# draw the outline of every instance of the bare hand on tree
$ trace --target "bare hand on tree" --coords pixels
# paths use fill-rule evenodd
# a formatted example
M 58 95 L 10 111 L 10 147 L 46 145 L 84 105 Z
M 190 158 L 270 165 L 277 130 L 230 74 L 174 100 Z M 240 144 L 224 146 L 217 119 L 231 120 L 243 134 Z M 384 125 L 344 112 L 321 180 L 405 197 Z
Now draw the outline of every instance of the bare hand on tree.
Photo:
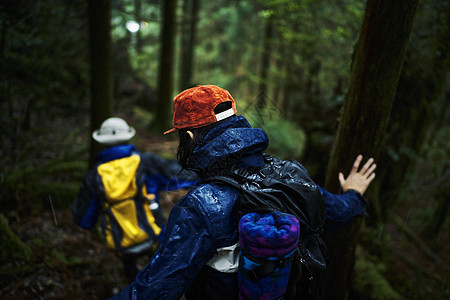
M 361 195 L 364 193 L 371 182 L 375 177 L 374 171 L 376 167 L 376 165 L 373 158 L 369 158 L 359 172 L 358 169 L 363 157 L 362 155 L 358 155 L 354 163 L 350 173 L 347 178 L 344 178 L 344 174 L 340 172 L 338 176 L 340 184 L 344 192 L 350 189 L 358 191 Z

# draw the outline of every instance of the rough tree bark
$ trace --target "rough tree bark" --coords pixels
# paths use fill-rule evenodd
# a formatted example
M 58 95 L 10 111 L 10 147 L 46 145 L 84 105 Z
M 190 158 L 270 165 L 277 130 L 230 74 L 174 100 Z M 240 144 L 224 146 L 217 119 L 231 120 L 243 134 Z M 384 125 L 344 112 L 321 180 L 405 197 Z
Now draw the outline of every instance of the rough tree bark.
M 142 13 L 142 0 L 134 0 L 134 4 L 135 18 L 136 22 L 141 26 L 142 18 L 141 11 Z M 141 30 L 138 30 L 136 33 L 136 50 L 139 55 L 142 51 L 143 44 Z
M 261 58 L 260 80 L 259 87 L 258 97 L 257 101 L 258 107 L 264 108 L 267 104 L 267 89 L 268 73 L 270 65 L 271 45 L 272 42 L 273 28 L 272 22 L 270 18 L 265 19 L 265 25 L 263 39 L 263 44 Z
M 410 177 L 404 174 L 412 174 L 418 160 L 426 156 L 427 145 L 432 141 L 433 133 L 448 122 L 446 112 L 450 106 L 445 95 L 446 81 L 449 75 L 450 59 L 450 42 L 448 38 L 448 33 L 450 29 L 450 16 L 447 12 L 450 4 L 437 1 L 430 6 L 430 1 L 424 1 L 419 4 L 418 11 L 409 44 L 399 81 L 388 130 L 389 135 L 386 144 L 390 149 L 390 155 L 386 154 L 382 156 L 379 162 L 383 166 L 382 180 L 376 181 L 381 185 L 380 202 L 381 221 L 386 221 L 389 212 L 396 204 L 401 192 L 410 182 Z M 437 168 L 436 172 L 444 173 Z
M 194 47 L 196 36 L 198 19 L 198 15 L 200 0 L 184 0 L 184 15 L 182 27 L 182 43 L 180 47 L 180 68 L 179 89 L 182 90 L 192 87 L 192 77 L 194 61 Z
M 367 157 L 371 156 L 376 159 L 379 155 L 389 119 L 405 52 L 418 0 L 401 0 L 397 1 L 383 0 L 368 0 L 358 43 L 355 48 L 355 53 L 349 90 L 344 103 L 343 112 L 331 154 L 326 176 L 325 187 L 331 192 L 339 193 L 339 184 L 337 175 L 339 171 L 348 172 L 357 154 L 362 153 Z M 353 222 L 338 230 L 326 233 L 326 239 L 330 260 L 326 294 L 328 299 L 344 299 L 347 293 L 350 275 L 354 264 L 354 252 L 358 233 L 362 218 L 356 218 Z
M 168 128 L 170 125 L 171 116 L 170 115 L 172 102 L 173 82 L 174 54 L 175 26 L 175 20 L 176 0 L 168 0 L 162 1 L 163 15 L 163 24 L 161 34 L 161 47 L 159 67 L 158 86 L 158 102 L 154 121 L 151 128 L 153 130 L 162 131 Z
M 112 92 L 112 57 L 110 27 L 110 0 L 89 0 L 89 30 L 90 64 L 90 82 L 91 104 L 91 132 L 99 127 L 104 120 L 110 116 L 111 112 Z M 90 164 L 92 165 L 96 154 L 103 148 L 97 143 L 91 139 L 90 150 Z

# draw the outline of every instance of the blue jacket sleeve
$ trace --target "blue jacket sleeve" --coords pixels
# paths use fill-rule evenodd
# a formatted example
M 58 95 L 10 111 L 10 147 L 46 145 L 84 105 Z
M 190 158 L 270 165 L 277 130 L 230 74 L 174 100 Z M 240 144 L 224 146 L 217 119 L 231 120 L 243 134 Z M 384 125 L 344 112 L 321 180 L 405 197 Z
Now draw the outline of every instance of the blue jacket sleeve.
M 160 190 L 165 191 L 170 191 L 179 189 L 188 188 L 196 184 L 198 178 L 196 174 L 182 169 L 176 160 L 167 160 L 151 153 L 143 153 L 141 156 L 145 174 L 146 174 L 146 179 L 147 191 L 150 192 L 155 193 Z
M 82 184 L 75 200 L 72 204 L 71 209 L 73 217 L 74 222 L 81 227 L 85 229 L 88 229 L 93 227 L 97 221 L 99 213 L 99 203 L 96 196 L 95 192 L 92 186 L 92 182 L 96 182 L 94 177 L 96 172 L 90 171 L 87 175 Z
M 323 197 L 325 205 L 325 218 L 327 222 L 334 222 L 345 223 L 349 222 L 356 216 L 364 213 L 367 207 L 367 201 L 363 198 L 361 194 L 353 190 L 349 190 L 342 194 L 333 194 L 327 191 L 323 188 L 319 186 L 319 189 Z
M 187 288 L 197 276 L 204 265 L 214 255 L 213 246 L 215 233 L 199 202 L 188 195 L 181 199 L 177 205 L 171 211 L 163 242 L 162 243 L 149 264 L 143 269 L 138 274 L 135 281 L 129 285 L 118 295 L 110 299 L 179 299 Z

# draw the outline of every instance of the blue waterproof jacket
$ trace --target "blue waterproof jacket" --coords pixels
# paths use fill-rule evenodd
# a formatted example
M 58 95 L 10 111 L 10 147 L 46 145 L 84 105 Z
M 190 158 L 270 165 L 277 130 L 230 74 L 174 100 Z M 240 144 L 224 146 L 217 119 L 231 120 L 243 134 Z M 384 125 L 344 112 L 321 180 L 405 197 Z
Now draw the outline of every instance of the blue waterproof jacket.
M 164 239 L 151 261 L 137 276 L 135 281 L 122 290 L 114 299 L 179 299 L 184 293 L 187 299 L 237 299 L 238 294 L 236 261 L 230 260 L 228 267 L 213 265 L 213 258 L 229 252 L 238 241 L 238 221 L 234 209 L 239 193 L 234 187 L 210 183 L 194 186 L 177 204 L 171 211 L 165 233 Z M 251 127 L 244 117 L 238 116 L 224 121 L 206 134 L 204 144 L 194 149 L 190 161 L 199 169 L 204 169 L 214 164 L 224 157 L 235 157 L 234 165 L 243 168 L 264 166 L 263 151 L 268 147 L 268 137 L 263 130 Z M 353 191 L 342 195 L 333 195 L 320 188 L 324 196 L 327 217 L 335 218 L 336 222 L 345 222 L 351 219 L 351 215 L 363 212 L 365 204 L 361 204 L 360 199 Z
M 349 222 L 356 216 L 364 213 L 368 205 L 367 201 L 363 197 L 360 193 L 354 190 L 348 190 L 342 194 L 333 194 L 327 191 L 323 187 L 318 186 L 324 200 L 325 208 L 325 230 L 334 230 Z

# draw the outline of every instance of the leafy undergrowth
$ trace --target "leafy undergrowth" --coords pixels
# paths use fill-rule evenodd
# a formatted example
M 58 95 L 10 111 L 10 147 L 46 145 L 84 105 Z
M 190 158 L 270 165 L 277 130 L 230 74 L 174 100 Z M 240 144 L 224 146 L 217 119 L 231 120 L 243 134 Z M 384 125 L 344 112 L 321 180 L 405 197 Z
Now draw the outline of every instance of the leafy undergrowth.
M 9 217 L 11 229 L 32 249 L 33 253 L 31 259 L 27 261 L 14 261 L 0 267 L 0 281 L 1 289 L 0 293 L 2 299 L 106 299 L 126 285 L 126 281 L 122 274 L 122 267 L 120 259 L 112 252 L 106 249 L 100 240 L 96 236 L 95 231 L 89 231 L 79 228 L 74 224 L 69 210 L 56 211 L 54 215 L 50 212 L 43 213 L 38 216 L 11 221 L 11 216 Z
M 54 215 L 51 210 L 35 216 L 25 217 L 20 217 L 13 212 L 7 215 L 10 227 L 26 245 L 32 249 L 31 258 L 16 260 L 0 266 L 0 299 L 106 299 L 116 294 L 128 284 L 122 272 L 123 268 L 121 260 L 111 251 L 105 247 L 98 229 L 84 230 L 73 223 L 70 209 L 56 210 Z M 161 193 L 161 206 L 166 217 L 175 201 L 183 195 L 185 191 Z M 137 262 L 142 266 L 148 263 L 148 258 L 143 257 Z

